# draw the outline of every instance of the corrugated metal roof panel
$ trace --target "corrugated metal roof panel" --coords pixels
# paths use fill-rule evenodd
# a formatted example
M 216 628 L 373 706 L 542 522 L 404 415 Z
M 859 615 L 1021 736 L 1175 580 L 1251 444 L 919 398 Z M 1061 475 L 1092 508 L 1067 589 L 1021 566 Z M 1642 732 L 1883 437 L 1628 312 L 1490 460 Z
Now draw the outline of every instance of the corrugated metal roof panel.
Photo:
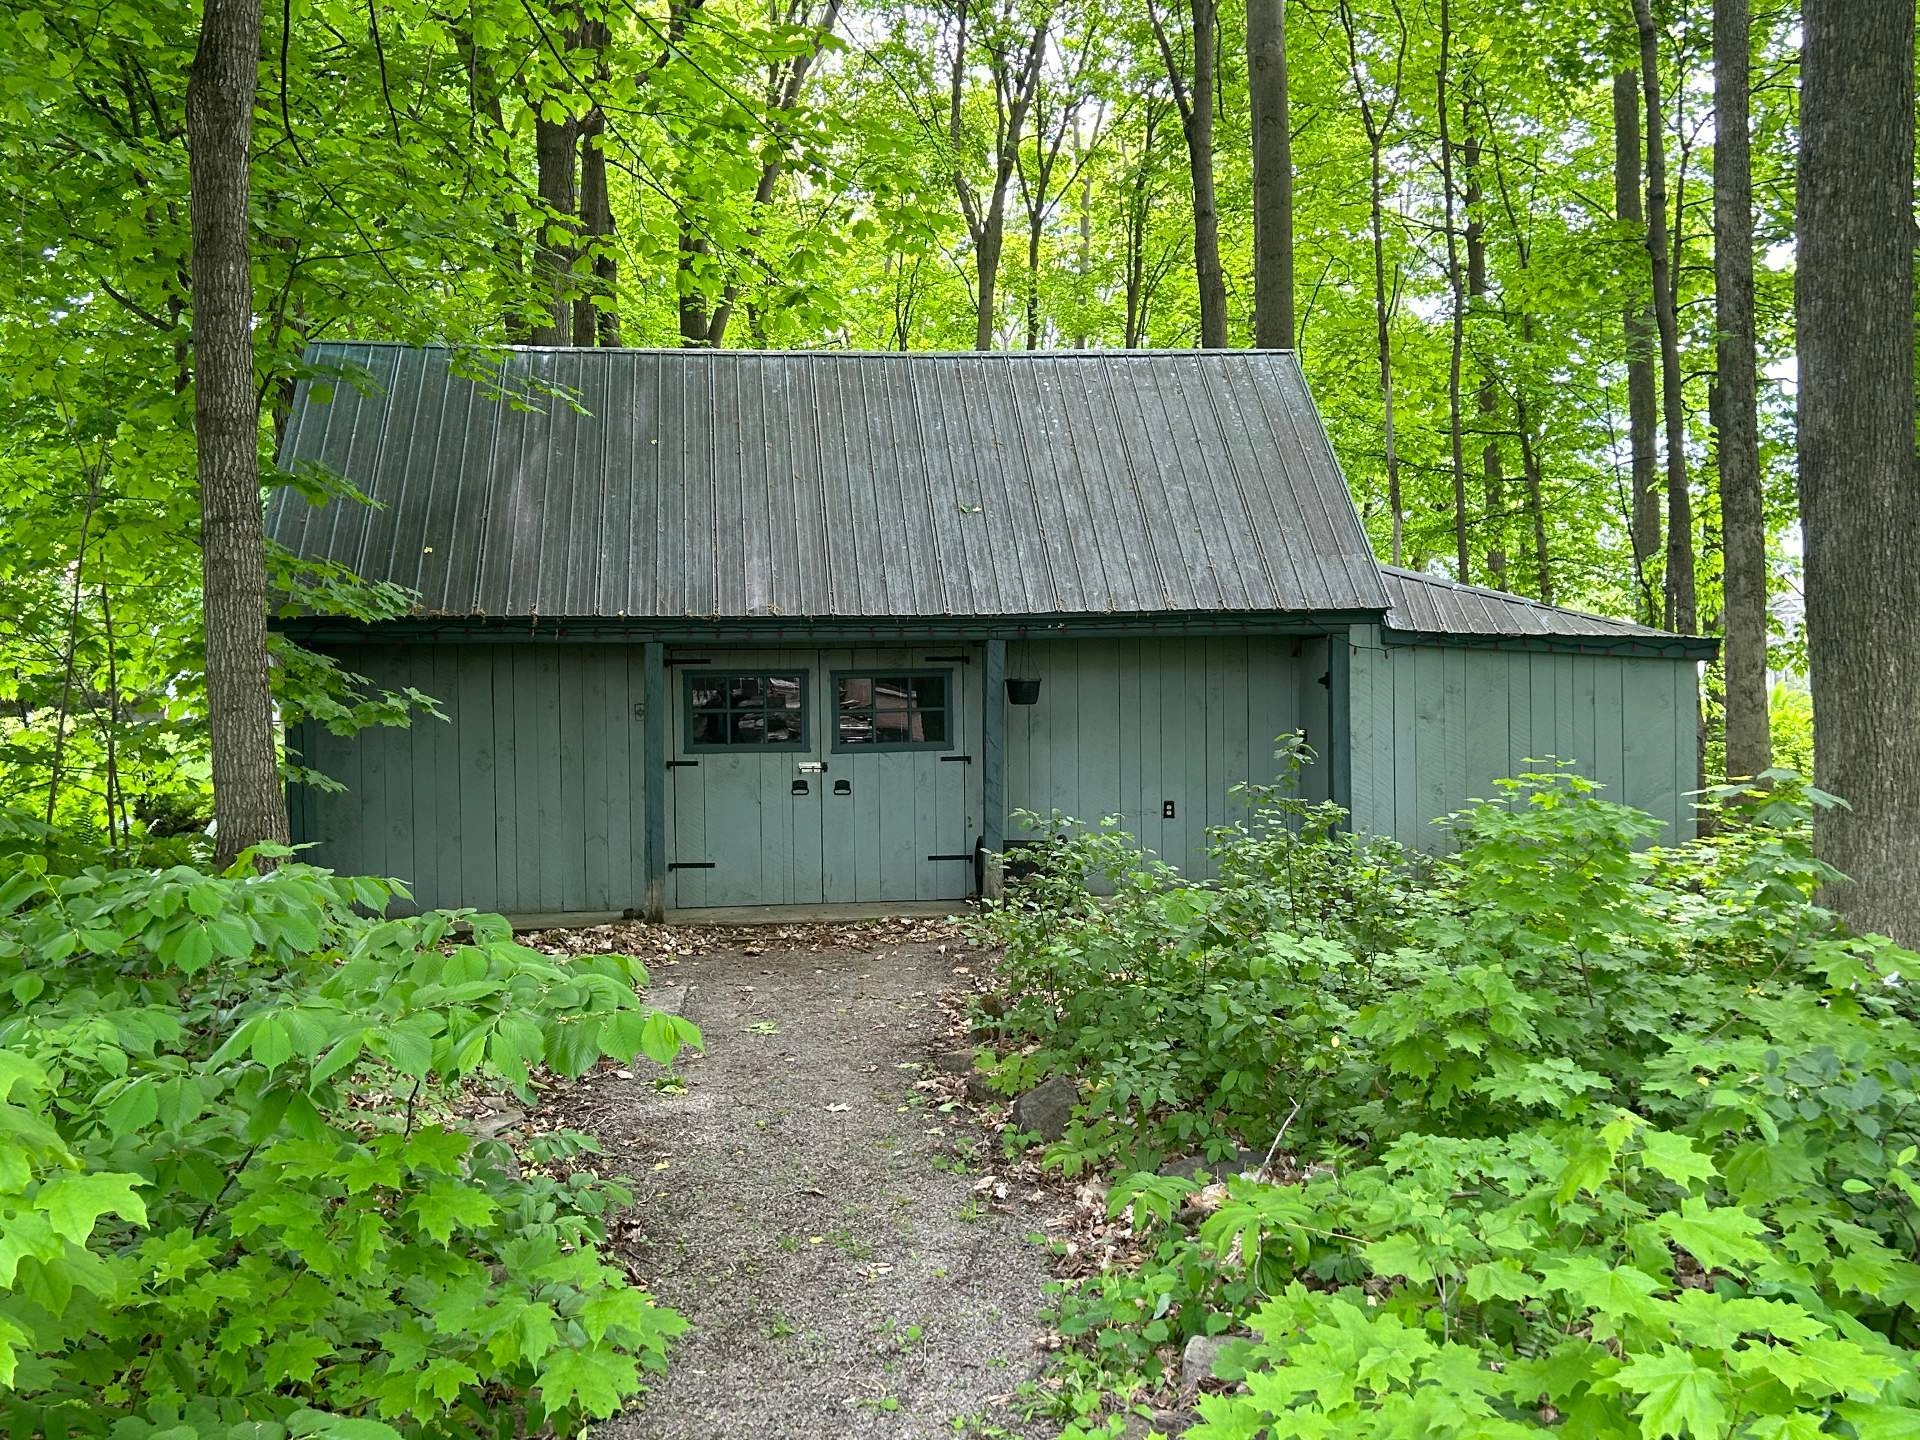
M 364 576 L 417 589 L 424 614 L 571 617 L 916 617 L 1187 612 L 1381 611 L 1388 598 L 1294 356 L 1260 351 L 907 354 L 515 348 L 494 359 L 394 345 L 320 344 L 308 362 L 343 379 L 298 386 L 281 462 L 333 470 L 377 502 L 312 508 L 292 489 L 276 495 L 268 532 L 298 555 L 346 563 Z
M 1639 639 L 1669 640 L 1683 638 L 1629 621 L 1589 614 L 1478 586 L 1462 585 L 1445 577 L 1383 565 L 1379 568 L 1391 603 L 1384 622 L 1389 629 L 1421 634 L 1503 637 L 1573 637 L 1626 640 Z

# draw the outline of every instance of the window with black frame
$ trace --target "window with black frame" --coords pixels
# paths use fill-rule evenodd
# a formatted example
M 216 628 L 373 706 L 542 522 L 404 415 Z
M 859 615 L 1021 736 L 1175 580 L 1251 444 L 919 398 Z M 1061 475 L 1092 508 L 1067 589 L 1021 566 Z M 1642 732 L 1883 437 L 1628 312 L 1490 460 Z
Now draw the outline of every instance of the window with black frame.
M 880 672 L 836 673 L 835 749 L 952 749 L 951 671 L 925 672 Z
M 805 672 L 689 672 L 686 676 L 687 726 L 688 747 L 694 751 L 743 748 L 800 749 L 806 746 Z

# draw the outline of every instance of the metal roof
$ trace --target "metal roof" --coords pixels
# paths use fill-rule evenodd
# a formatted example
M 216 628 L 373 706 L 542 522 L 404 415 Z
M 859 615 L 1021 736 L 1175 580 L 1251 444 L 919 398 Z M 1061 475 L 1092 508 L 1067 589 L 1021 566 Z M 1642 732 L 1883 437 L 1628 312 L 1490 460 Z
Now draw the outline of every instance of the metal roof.
M 300 382 L 280 457 L 287 468 L 317 465 L 344 477 L 378 503 L 310 505 L 297 490 L 282 487 L 269 507 L 269 535 L 291 550 L 419 591 L 421 615 L 588 617 L 917 617 L 1384 610 L 1387 600 L 1369 546 L 1294 355 L 1275 351 L 927 353 L 779 352 L 532 348 L 477 353 L 375 344 L 322 344 L 308 352 L 310 367 L 359 377 L 356 382 Z
M 1686 650 L 1712 653 L 1716 642 L 1678 635 L 1625 620 L 1590 614 L 1479 586 L 1464 585 L 1443 576 L 1383 565 L 1379 568 L 1391 602 L 1383 625 L 1390 630 L 1420 635 L 1613 642 L 1669 642 Z

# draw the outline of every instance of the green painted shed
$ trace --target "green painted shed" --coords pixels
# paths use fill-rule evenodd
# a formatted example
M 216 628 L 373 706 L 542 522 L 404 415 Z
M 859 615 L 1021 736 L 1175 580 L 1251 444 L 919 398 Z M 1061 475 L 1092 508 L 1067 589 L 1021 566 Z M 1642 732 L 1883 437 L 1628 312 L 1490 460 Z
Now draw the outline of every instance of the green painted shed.
M 310 503 L 311 487 L 283 487 L 269 507 L 269 536 L 290 551 L 414 593 L 410 615 L 374 626 L 316 613 L 276 622 L 377 684 L 432 694 L 447 717 L 340 738 L 307 723 L 288 736 L 291 750 L 344 788 L 295 787 L 292 831 L 321 864 L 406 878 L 422 906 L 474 906 L 513 913 L 695 912 L 715 907 L 960 900 L 976 892 L 1023 811 L 1119 816 L 1144 845 L 1197 878 L 1207 875 L 1206 831 L 1236 816 L 1235 785 L 1270 779 L 1275 736 L 1298 729 L 1319 757 L 1304 783 L 1349 808 L 1354 826 L 1431 849 L 1445 838 L 1431 822 L 1535 757 L 1560 756 L 1684 836 L 1692 832 L 1698 668 L 1713 644 L 1377 564 L 1293 354 L 1261 351 L 900 354 L 520 348 L 486 354 L 366 343 L 313 348 L 282 443 L 283 469 L 330 472 L 372 502 Z

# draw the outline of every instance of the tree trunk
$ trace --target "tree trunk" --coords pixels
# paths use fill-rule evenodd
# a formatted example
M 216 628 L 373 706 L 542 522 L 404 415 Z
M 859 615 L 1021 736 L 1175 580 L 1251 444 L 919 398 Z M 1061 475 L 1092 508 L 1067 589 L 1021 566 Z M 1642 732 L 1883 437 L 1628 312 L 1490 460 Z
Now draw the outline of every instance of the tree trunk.
M 1284 0 L 1246 0 L 1252 164 L 1254 241 L 1254 344 L 1261 349 L 1294 347 L 1292 173 Z
M 1534 543 L 1537 597 L 1544 603 L 1553 604 L 1555 597 L 1545 513 L 1543 478 L 1528 408 L 1523 396 L 1516 398 L 1516 419 Z
M 1491 585 L 1503 589 L 1508 585 L 1504 539 L 1506 527 L 1503 461 L 1496 420 L 1500 400 L 1498 379 L 1492 359 L 1482 359 L 1476 395 L 1476 406 L 1483 432 L 1481 463 L 1486 564 Z M 1461 152 L 1463 165 L 1468 312 L 1471 316 L 1484 310 L 1490 286 L 1481 175 L 1481 143 L 1472 126 L 1472 105 L 1462 102 L 1463 142 Z
M 1193 251 L 1199 310 L 1200 345 L 1205 348 L 1224 348 L 1228 342 L 1224 273 L 1219 252 L 1217 203 L 1213 146 L 1218 0 L 1190 0 L 1193 69 L 1189 83 L 1156 11 L 1149 5 L 1153 28 L 1181 116 L 1189 163 L 1194 223 Z
M 1391 519 L 1391 558 L 1394 565 L 1402 564 L 1404 551 L 1404 507 L 1396 442 L 1389 306 L 1384 255 L 1384 206 L 1381 155 L 1376 141 L 1371 158 L 1370 177 L 1371 231 L 1374 283 L 1377 358 L 1382 399 L 1384 461 L 1388 482 Z
M 216 818 L 216 859 L 224 865 L 253 843 L 288 840 L 288 817 L 278 768 L 266 628 L 267 588 L 259 465 L 258 392 L 253 362 L 249 219 L 250 153 L 261 27 L 260 0 L 208 0 L 187 86 L 195 415 L 201 505 L 208 724 Z
M 1192 0 L 1194 68 L 1191 109 L 1185 125 L 1192 175 L 1195 234 L 1194 248 L 1200 312 L 1200 344 L 1206 348 L 1224 348 L 1227 343 L 1227 320 L 1224 275 L 1219 249 L 1217 200 L 1214 175 L 1213 114 L 1215 99 L 1218 0 Z
M 1083 350 L 1089 345 L 1088 317 L 1091 300 L 1090 288 L 1092 221 L 1092 175 L 1084 170 L 1081 177 L 1078 216 L 1077 292 L 1075 310 L 1075 331 L 1072 344 L 1074 349 Z
M 1807 0 L 1804 10 L 1796 307 L 1799 365 L 1799 476 L 1806 549 L 1806 621 L 1814 703 L 1816 780 L 1852 807 L 1821 811 L 1815 821 L 1816 851 L 1853 880 L 1829 897 L 1855 931 L 1885 933 L 1909 948 L 1920 944 L 1920 647 L 1907 638 L 1920 607 L 1920 485 L 1914 453 L 1914 7 L 1911 0 Z
M 471 26 L 456 22 L 454 33 L 466 63 L 472 122 L 469 133 L 478 148 L 491 155 L 499 145 L 497 165 L 506 173 L 511 173 L 510 134 L 505 124 L 501 86 L 492 57 L 480 47 Z M 501 215 L 501 237 L 495 251 L 502 281 L 516 298 L 523 279 L 524 257 L 517 215 L 509 206 Z M 502 305 L 501 322 L 507 341 L 514 344 L 526 338 L 527 328 L 516 302 Z M 481 136 L 481 121 L 490 128 Z
M 1771 764 L 1767 671 L 1767 562 L 1764 505 L 1757 432 L 1757 375 L 1753 280 L 1753 226 L 1749 126 L 1749 0 L 1716 0 L 1713 19 L 1714 75 L 1714 235 L 1717 348 L 1714 414 L 1723 543 L 1725 743 L 1727 777 L 1753 777 Z
M 1027 246 L 1027 267 L 1025 305 L 1025 345 L 1030 352 L 1039 348 L 1041 328 L 1039 286 L 1039 270 L 1044 214 L 1036 209 L 1028 213 Z
M 1655 602 L 1650 566 L 1660 550 L 1662 518 L 1656 456 L 1658 398 L 1654 359 L 1655 324 L 1650 298 L 1628 304 L 1623 313 L 1629 405 L 1630 475 L 1629 529 L 1643 621 L 1658 624 L 1662 607 Z M 1639 90 L 1637 74 L 1631 69 L 1617 73 L 1613 83 L 1613 115 L 1615 146 L 1615 200 L 1617 220 L 1644 249 L 1645 216 L 1641 193 L 1641 162 Z
M 614 249 L 615 225 L 608 188 L 606 160 L 600 138 L 604 132 L 604 118 L 597 107 L 583 127 L 581 205 L 583 235 L 591 251 L 595 291 L 576 302 L 574 321 L 574 344 L 616 346 L 621 342 L 617 300 L 618 264 Z
M 1450 124 L 1451 0 L 1441 0 L 1439 11 L 1439 53 L 1436 78 L 1445 247 L 1450 304 L 1448 394 L 1449 434 L 1449 461 L 1453 501 L 1457 580 L 1464 585 L 1471 582 L 1463 434 L 1462 375 L 1466 312 L 1466 297 L 1461 268 L 1459 238 L 1456 222 L 1453 147 Z
M 787 118 L 797 109 L 809 72 L 835 30 L 842 0 L 829 0 L 813 34 L 811 48 L 773 70 L 767 94 L 769 112 Z M 753 201 L 751 235 L 756 241 L 761 234 L 761 217 L 772 201 L 787 167 L 786 152 L 777 148 L 763 162 Z M 722 347 L 738 293 L 738 285 L 730 281 L 707 323 L 706 345 L 716 350 Z M 755 339 L 754 348 L 764 348 L 764 336 L 757 318 L 750 327 Z
M 990 351 L 994 346 L 997 297 L 997 281 L 999 265 L 1004 246 L 1004 209 L 996 209 L 988 215 L 984 227 L 975 244 L 977 277 L 975 350 Z
M 1381 113 L 1369 95 L 1356 22 L 1347 0 L 1342 0 L 1337 10 L 1348 50 L 1348 65 L 1369 149 L 1369 218 L 1372 254 L 1377 357 L 1382 403 L 1384 465 L 1388 484 L 1391 564 L 1403 563 L 1405 517 L 1397 449 L 1391 349 L 1390 300 L 1386 270 L 1384 241 L 1385 217 L 1383 155 L 1386 134 L 1391 127 L 1401 99 L 1401 82 L 1408 38 L 1402 21 L 1396 58 L 1396 84 Z
M 956 161 L 953 180 L 975 250 L 976 272 L 975 309 L 976 315 L 975 350 L 993 349 L 996 315 L 998 271 L 1004 245 L 1006 204 L 1028 113 L 1039 81 L 1044 60 L 1048 21 L 1044 16 L 1036 25 L 1017 74 L 1007 71 L 1004 53 L 990 50 L 996 69 L 996 103 L 1000 108 L 993 184 L 984 207 L 960 165 L 968 0 L 961 0 L 951 82 L 949 135 Z
M 605 128 L 605 115 L 597 103 L 579 125 L 580 177 L 579 205 L 583 246 L 592 259 L 593 287 L 575 300 L 571 335 L 576 346 L 617 345 L 619 333 L 615 291 L 617 264 L 613 249 L 615 223 L 610 204 L 606 159 L 602 144 Z M 604 54 L 611 35 L 605 21 L 585 21 L 580 28 L 581 47 L 595 54 L 595 78 L 602 83 L 609 78 Z
M 1668 251 L 1667 196 L 1657 30 L 1651 13 L 1651 0 L 1633 0 L 1640 47 L 1641 79 L 1646 118 L 1646 239 L 1661 360 L 1661 404 L 1665 433 L 1667 536 L 1664 619 L 1668 627 L 1687 634 L 1697 630 L 1691 503 L 1685 447 L 1684 379 L 1679 352 L 1673 272 Z
M 710 252 L 706 237 L 695 233 L 690 215 L 683 213 L 680 219 L 677 271 L 679 338 L 683 348 L 707 348 L 711 322 L 706 297 L 701 288 L 703 282 L 696 261 Z
M 529 331 L 529 342 L 540 345 L 566 345 L 573 336 L 573 310 L 571 269 L 574 253 L 572 238 L 577 224 L 576 171 L 580 123 L 571 117 L 556 121 L 539 118 L 536 111 L 535 142 L 538 196 L 543 206 L 535 255 L 535 270 L 551 308 Z

